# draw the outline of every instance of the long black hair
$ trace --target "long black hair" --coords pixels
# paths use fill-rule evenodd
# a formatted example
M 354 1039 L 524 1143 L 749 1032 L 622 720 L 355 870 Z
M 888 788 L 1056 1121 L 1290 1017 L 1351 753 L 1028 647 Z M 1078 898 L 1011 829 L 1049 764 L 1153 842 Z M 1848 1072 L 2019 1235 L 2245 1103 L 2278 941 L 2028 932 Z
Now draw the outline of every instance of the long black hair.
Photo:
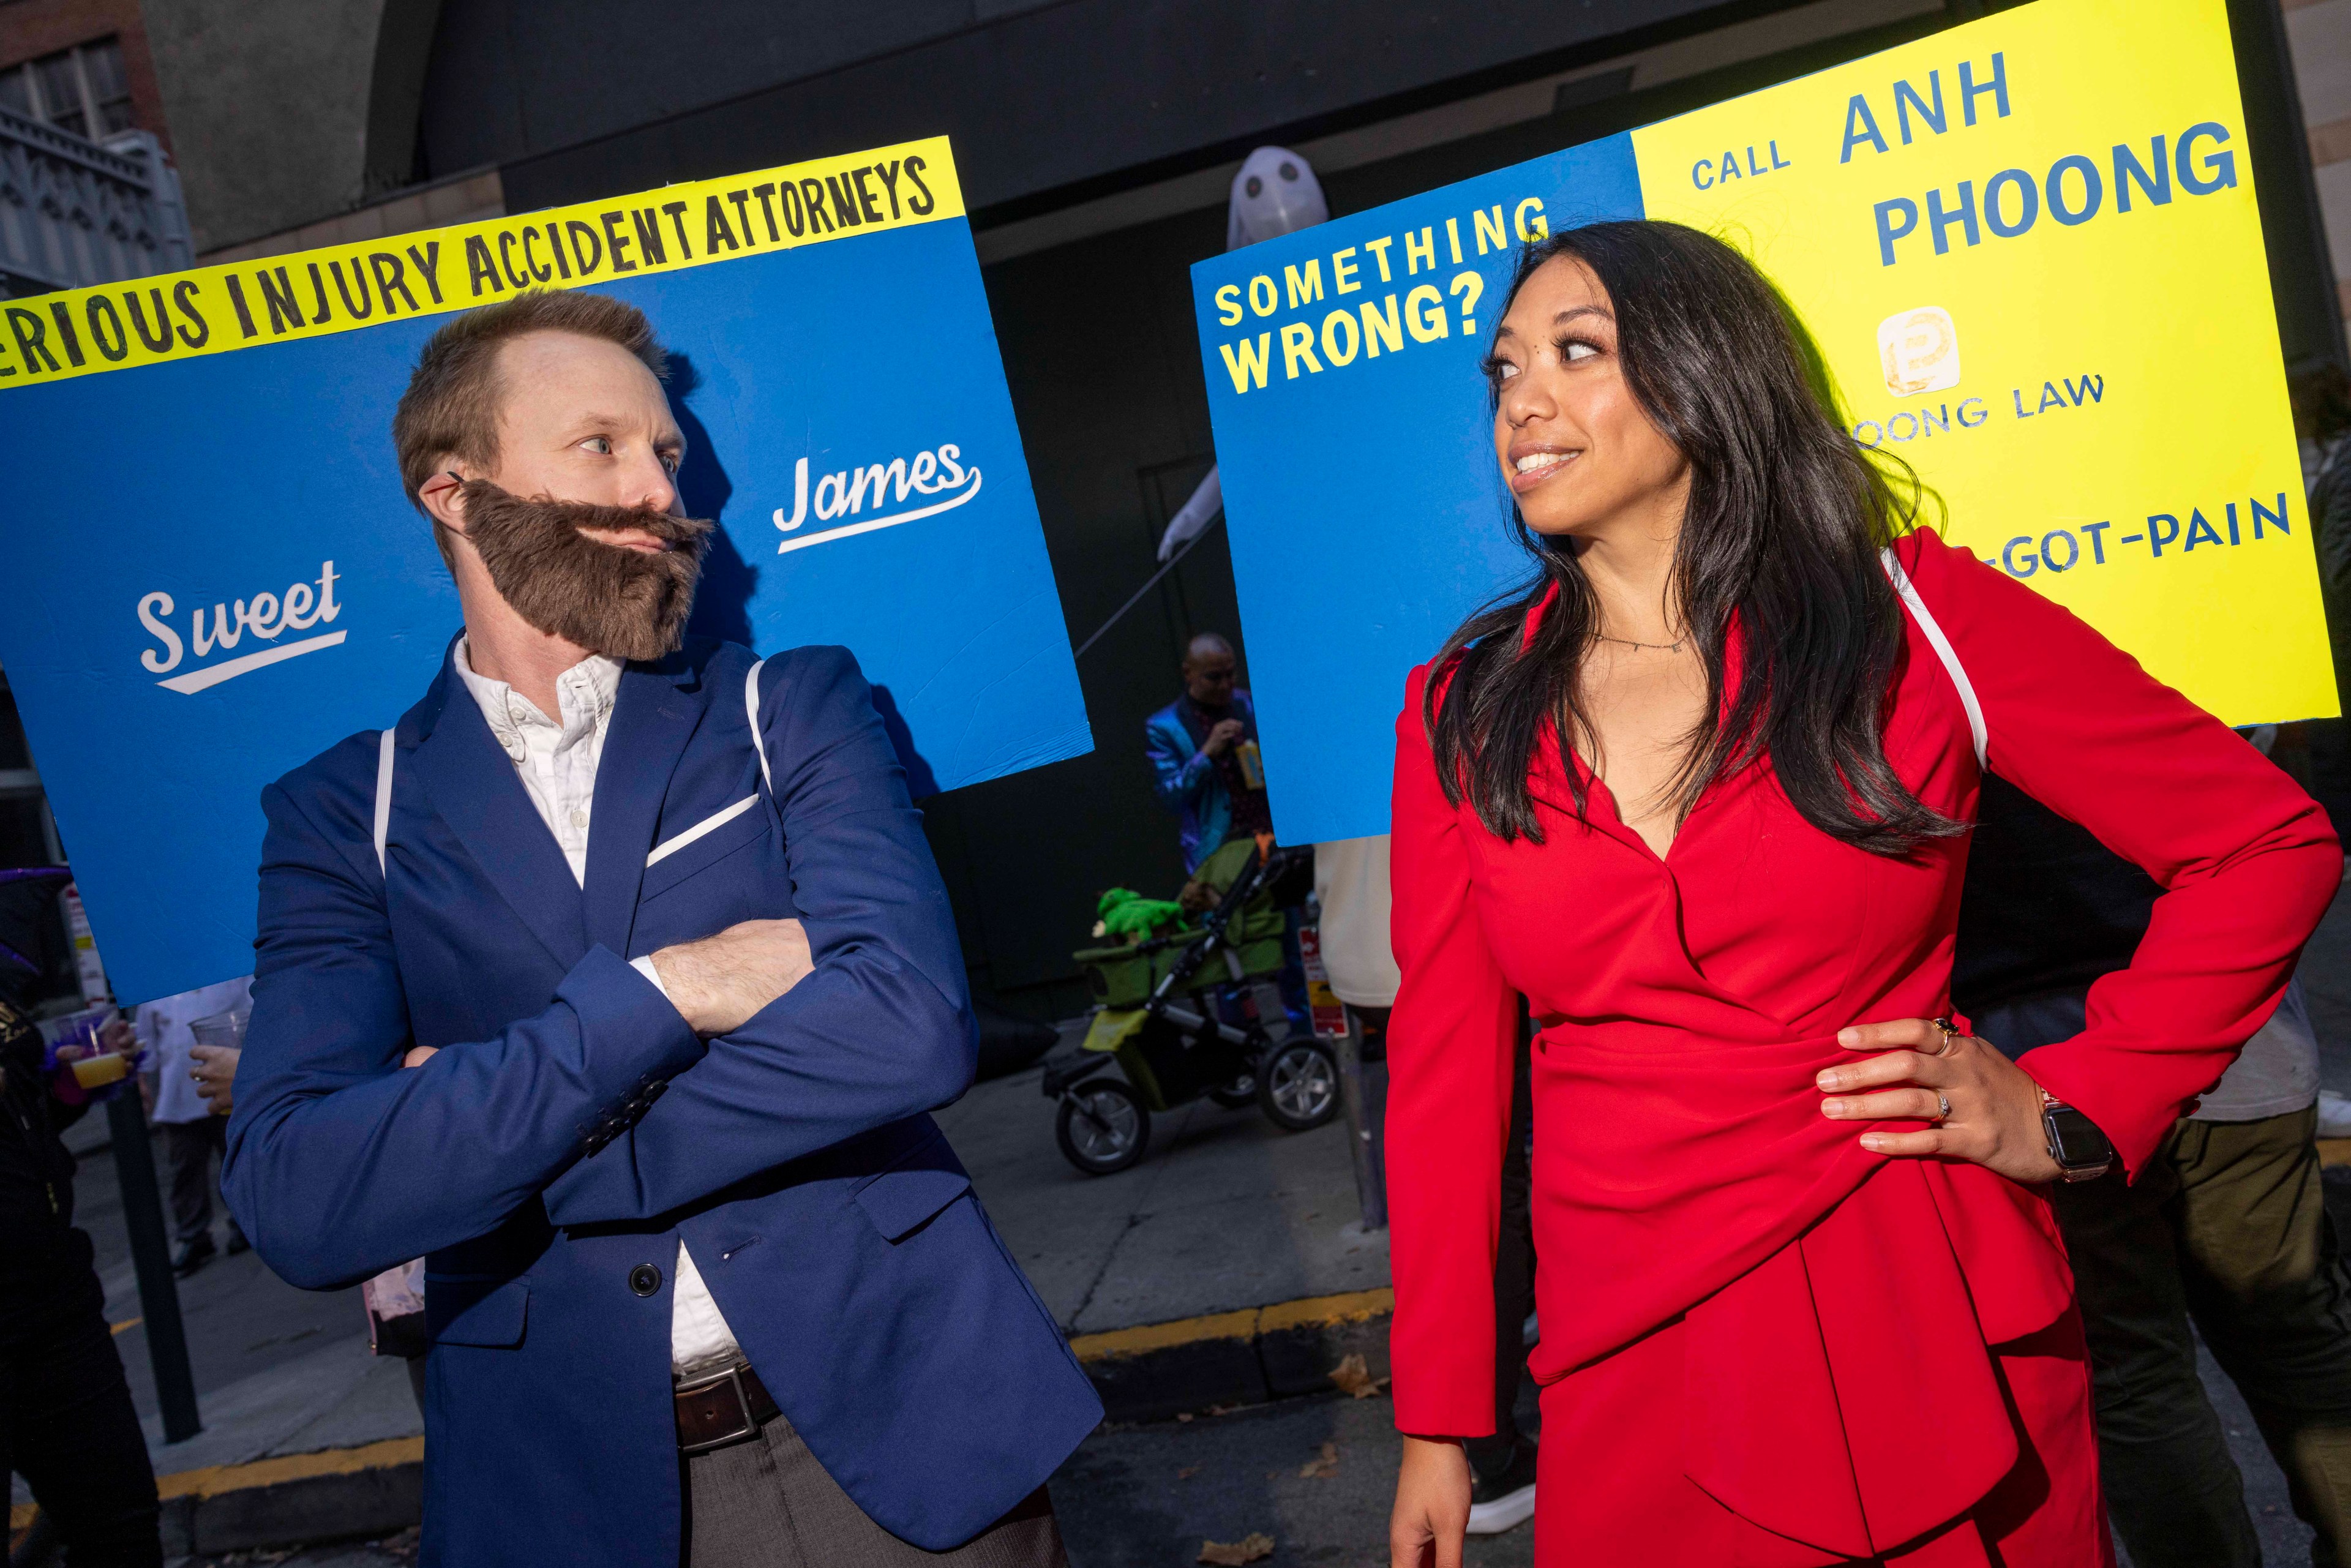
M 1620 370 L 1640 407 L 1689 463 L 1689 497 L 1672 566 L 1674 607 L 1707 668 L 1708 705 L 1671 786 L 1677 818 L 1685 815 L 1709 782 L 1767 758 L 1797 812 L 1825 834 L 1878 854 L 1904 856 L 1923 841 L 1966 831 L 1917 800 L 1886 759 L 1882 725 L 1905 635 L 1902 609 L 1881 564 L 1881 551 L 1916 523 L 1920 492 L 1914 478 L 1898 486 L 1836 423 L 1818 361 L 1784 302 L 1749 261 L 1729 245 L 1677 224 L 1638 220 L 1577 226 L 1525 248 L 1501 312 L 1534 270 L 1562 256 L 1583 263 L 1606 290 L 1615 317 Z M 1592 733 L 1581 699 L 1580 665 L 1598 630 L 1598 604 L 1570 540 L 1536 536 L 1513 507 L 1513 526 L 1539 568 L 1531 580 L 1471 615 L 1444 645 L 1424 706 L 1441 785 L 1454 805 L 1468 799 L 1486 828 L 1504 839 L 1542 840 L 1529 780 L 1538 745 Z M 1741 652 L 1735 690 L 1728 689 L 1727 649 L 1735 621 Z M 1531 609 L 1555 587 L 1558 597 L 1531 638 L 1522 636 Z M 1582 773 L 1564 767 L 1579 820 L 1589 792 Z

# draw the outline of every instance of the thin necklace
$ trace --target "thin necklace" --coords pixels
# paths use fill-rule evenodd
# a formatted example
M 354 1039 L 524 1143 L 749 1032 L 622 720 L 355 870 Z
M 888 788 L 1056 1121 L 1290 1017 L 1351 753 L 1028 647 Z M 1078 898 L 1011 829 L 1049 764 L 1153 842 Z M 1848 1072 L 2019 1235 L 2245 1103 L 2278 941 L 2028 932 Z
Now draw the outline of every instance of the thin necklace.
M 1639 642 L 1602 633 L 1593 633 L 1596 639 L 1635 648 L 1677 653 L 1683 649 L 1685 639 L 1678 639 L 1670 643 L 1659 643 Z

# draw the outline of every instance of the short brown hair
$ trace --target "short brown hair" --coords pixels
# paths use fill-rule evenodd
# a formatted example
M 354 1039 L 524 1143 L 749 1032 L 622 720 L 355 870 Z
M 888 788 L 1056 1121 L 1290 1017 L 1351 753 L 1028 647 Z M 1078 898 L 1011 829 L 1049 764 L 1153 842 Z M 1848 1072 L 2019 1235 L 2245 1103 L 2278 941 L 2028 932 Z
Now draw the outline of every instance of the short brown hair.
M 457 316 L 437 330 L 423 350 L 392 421 L 392 434 L 405 492 L 421 511 L 420 492 L 444 458 L 453 457 L 481 468 L 497 460 L 502 390 L 496 372 L 497 350 L 507 341 L 535 331 L 559 331 L 615 343 L 644 363 L 657 378 L 667 379 L 666 358 L 643 312 L 622 300 L 594 291 L 533 291 Z

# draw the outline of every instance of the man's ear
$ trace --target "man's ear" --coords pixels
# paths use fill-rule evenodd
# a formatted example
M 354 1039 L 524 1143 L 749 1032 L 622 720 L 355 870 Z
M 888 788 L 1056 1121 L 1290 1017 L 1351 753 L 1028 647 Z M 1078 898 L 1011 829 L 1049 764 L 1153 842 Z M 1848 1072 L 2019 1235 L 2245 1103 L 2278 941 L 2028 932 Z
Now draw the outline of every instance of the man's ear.
M 465 506 L 462 476 L 454 471 L 445 469 L 437 472 L 419 488 L 418 501 L 435 524 L 462 536 L 465 531 Z

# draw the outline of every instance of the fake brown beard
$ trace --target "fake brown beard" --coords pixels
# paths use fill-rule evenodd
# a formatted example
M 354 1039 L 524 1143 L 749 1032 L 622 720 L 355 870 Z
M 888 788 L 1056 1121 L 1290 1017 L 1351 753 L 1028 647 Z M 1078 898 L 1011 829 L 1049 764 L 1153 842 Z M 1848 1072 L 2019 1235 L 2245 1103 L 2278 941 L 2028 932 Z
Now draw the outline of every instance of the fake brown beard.
M 623 662 L 653 662 L 678 649 L 691 609 L 704 552 L 716 523 L 640 508 L 517 497 L 488 480 L 465 481 L 465 530 L 499 593 L 526 622 L 544 633 Z M 590 532 L 641 529 L 671 547 L 655 553 L 600 541 Z

